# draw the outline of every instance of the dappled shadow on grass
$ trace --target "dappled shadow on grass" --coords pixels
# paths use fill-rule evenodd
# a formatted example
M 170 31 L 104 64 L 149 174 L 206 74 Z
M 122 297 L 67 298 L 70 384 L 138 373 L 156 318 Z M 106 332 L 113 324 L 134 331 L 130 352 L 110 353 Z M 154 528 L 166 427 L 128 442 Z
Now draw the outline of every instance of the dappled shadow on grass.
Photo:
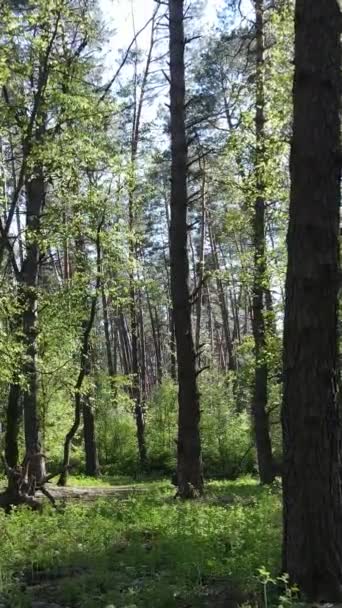
M 256 579 L 257 568 L 263 566 L 275 572 L 279 563 L 280 525 L 279 499 L 275 491 L 261 489 L 252 481 L 240 480 L 236 482 L 215 482 L 209 485 L 207 496 L 199 502 L 184 503 L 173 499 L 169 487 L 151 488 L 147 495 L 131 496 L 124 500 L 101 500 L 87 507 L 78 504 L 67 506 L 64 515 L 47 511 L 39 517 L 24 510 L 5 521 L 7 535 L 14 541 L 14 558 L 10 559 L 11 572 L 22 573 L 12 588 L 11 608 L 22 607 L 31 596 L 41 599 L 51 598 L 60 605 L 72 608 L 95 608 L 113 605 L 117 608 L 129 607 L 178 608 L 192 607 L 235 606 L 258 591 L 259 586 Z M 228 494 L 235 497 L 231 506 L 217 504 L 218 498 Z

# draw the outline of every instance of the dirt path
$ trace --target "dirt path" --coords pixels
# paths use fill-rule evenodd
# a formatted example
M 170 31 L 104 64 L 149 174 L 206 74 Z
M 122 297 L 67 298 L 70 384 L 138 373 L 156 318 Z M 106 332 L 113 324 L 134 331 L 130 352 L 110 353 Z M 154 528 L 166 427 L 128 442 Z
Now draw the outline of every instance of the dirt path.
M 125 497 L 131 494 L 146 492 L 146 488 L 142 486 L 131 486 L 127 485 L 107 487 L 92 486 L 88 487 L 73 486 L 61 487 L 51 484 L 47 484 L 47 488 L 49 492 L 55 500 L 84 500 L 89 501 L 101 498 L 118 497 Z M 37 498 L 46 500 L 41 492 L 37 492 Z

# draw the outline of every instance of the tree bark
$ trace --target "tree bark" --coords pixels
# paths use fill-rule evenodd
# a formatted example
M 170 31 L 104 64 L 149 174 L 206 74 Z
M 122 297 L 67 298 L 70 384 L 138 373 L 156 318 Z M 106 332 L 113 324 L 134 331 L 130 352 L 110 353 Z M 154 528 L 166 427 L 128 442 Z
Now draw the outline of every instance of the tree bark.
M 202 306 L 203 302 L 203 293 L 204 271 L 204 253 L 206 226 L 206 168 L 205 161 L 203 161 L 201 168 L 202 173 L 201 188 L 201 219 L 200 238 L 199 251 L 198 268 L 197 272 L 198 276 L 198 289 L 196 305 L 196 323 L 195 338 L 196 352 L 198 353 L 200 347 L 201 335 Z
M 21 388 L 19 382 L 20 381 L 13 381 L 10 386 L 7 406 L 6 417 L 5 451 L 5 458 L 10 467 L 15 467 L 19 462 L 19 436 L 22 419 Z
M 294 114 L 291 160 L 291 185 L 284 335 L 284 391 L 282 416 L 284 460 L 283 473 L 283 495 L 284 509 L 283 568 L 297 584 L 310 601 L 341 602 L 342 566 L 342 514 L 340 469 L 341 461 L 341 427 L 338 388 L 338 329 L 339 238 L 341 143 L 340 134 L 341 56 L 340 33 L 341 15 L 337 0 L 297 0 L 295 18 L 295 45 Z
M 273 482 L 275 475 L 267 409 L 268 391 L 268 369 L 266 355 L 266 332 L 264 299 L 265 301 L 265 285 L 267 269 L 266 262 L 265 219 L 265 193 L 266 189 L 265 176 L 265 116 L 264 65 L 264 0 L 255 0 L 256 26 L 256 113 L 255 117 L 256 139 L 256 149 L 255 170 L 256 192 L 253 223 L 254 257 L 254 272 L 252 305 L 253 309 L 252 322 L 255 347 L 255 375 L 254 379 L 252 411 L 260 481 L 264 484 L 269 484 Z
M 171 141 L 171 211 L 170 234 L 171 269 L 171 289 L 178 364 L 179 406 L 177 455 L 177 471 L 178 493 L 183 498 L 192 498 L 202 493 L 203 487 L 200 430 L 200 405 L 197 384 L 194 347 L 191 322 L 191 308 L 189 288 L 189 265 L 187 247 L 187 146 L 185 123 L 185 76 L 184 53 L 185 44 L 184 33 L 184 0 L 169 0 L 170 58 Z
M 40 166 L 35 166 L 34 171 L 35 177 L 26 180 L 26 250 L 21 269 L 17 268 L 16 263 L 12 263 L 18 285 L 18 308 L 13 325 L 14 331 L 20 331 L 18 338 L 23 346 L 24 354 L 24 360 L 22 370 L 26 380 L 26 388 L 22 389 L 18 381 L 14 380 L 10 387 L 6 417 L 6 428 L 5 451 L 7 462 L 12 467 L 17 465 L 19 456 L 18 441 L 23 412 L 24 412 L 24 420 L 25 447 L 32 452 L 40 453 L 39 417 L 37 397 L 38 387 L 37 356 L 37 338 L 38 334 L 37 323 L 37 292 L 39 276 L 40 256 L 39 236 L 40 228 L 40 220 L 45 201 L 45 188 L 43 174 Z M 36 135 L 38 142 L 42 135 L 39 131 Z
M 26 450 L 40 452 L 39 427 L 39 418 L 37 398 L 38 389 L 37 364 L 37 337 L 38 333 L 37 324 L 37 292 L 40 251 L 39 242 L 40 219 L 45 199 L 45 189 L 43 177 L 40 168 L 36 168 L 37 176 L 26 183 L 26 196 L 27 200 L 26 219 L 27 236 L 26 241 L 26 253 L 21 274 L 21 288 L 24 293 L 23 330 L 25 349 L 25 356 L 24 371 L 28 387 L 23 392 L 24 425 Z

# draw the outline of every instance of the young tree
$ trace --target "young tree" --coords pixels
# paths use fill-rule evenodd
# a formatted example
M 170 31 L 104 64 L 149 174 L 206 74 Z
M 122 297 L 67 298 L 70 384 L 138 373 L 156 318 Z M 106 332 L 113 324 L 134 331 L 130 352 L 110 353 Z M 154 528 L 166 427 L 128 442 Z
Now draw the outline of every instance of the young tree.
M 282 416 L 284 460 L 283 475 L 284 527 L 283 550 L 283 568 L 310 600 L 341 601 L 342 563 L 340 453 L 340 419 L 338 389 L 338 342 L 337 321 L 339 274 L 339 224 L 341 155 L 340 134 L 341 55 L 340 34 L 341 13 L 337 0 L 297 0 L 295 16 L 295 43 L 294 112 L 291 160 L 291 190 L 284 334 L 284 392 Z
M 200 406 L 197 385 L 196 361 L 191 324 L 191 298 L 189 290 L 189 266 L 187 248 L 187 171 L 188 163 L 185 118 L 185 70 L 184 53 L 185 47 L 184 24 L 184 0 L 169 0 L 170 60 L 171 165 L 171 211 L 170 234 L 171 278 L 171 289 L 176 340 L 178 371 L 179 399 L 179 418 L 177 452 L 177 478 L 179 495 L 184 498 L 191 498 L 202 492 L 203 486 L 201 458 L 201 445 L 199 425 L 200 419 Z

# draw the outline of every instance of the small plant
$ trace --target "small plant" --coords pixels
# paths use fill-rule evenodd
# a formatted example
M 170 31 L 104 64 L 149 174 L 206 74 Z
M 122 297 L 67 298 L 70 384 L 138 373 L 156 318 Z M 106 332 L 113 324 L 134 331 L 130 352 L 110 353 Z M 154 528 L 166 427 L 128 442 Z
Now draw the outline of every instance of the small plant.
M 269 603 L 268 600 L 268 587 L 270 584 L 274 585 L 276 584 L 276 580 L 272 578 L 270 574 L 266 569 L 265 567 L 262 567 L 258 569 L 259 578 L 261 585 L 262 583 L 263 590 L 264 608 L 268 608 Z
M 299 596 L 299 588 L 293 584 L 291 585 L 289 581 L 289 575 L 286 573 L 275 578 L 272 577 L 265 567 L 258 568 L 259 580 L 263 588 L 263 592 L 264 608 L 268 608 L 270 604 L 269 597 L 269 586 L 278 587 L 282 584 L 283 590 L 277 599 L 277 608 L 289 608 L 295 606 L 299 606 L 300 604 L 298 600 Z

